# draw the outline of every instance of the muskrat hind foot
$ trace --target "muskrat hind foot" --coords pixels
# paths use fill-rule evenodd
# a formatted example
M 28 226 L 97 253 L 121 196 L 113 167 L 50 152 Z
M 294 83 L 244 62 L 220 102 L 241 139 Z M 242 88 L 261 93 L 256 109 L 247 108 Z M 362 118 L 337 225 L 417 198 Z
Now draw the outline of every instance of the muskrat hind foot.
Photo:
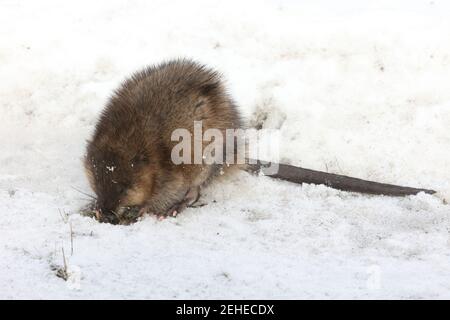
M 186 193 L 183 200 L 169 208 L 166 213 L 165 216 L 177 217 L 180 212 L 181 212 L 188 207 L 192 207 L 197 202 L 200 197 L 200 188 L 198 187 L 193 187 L 195 188 L 190 188 Z

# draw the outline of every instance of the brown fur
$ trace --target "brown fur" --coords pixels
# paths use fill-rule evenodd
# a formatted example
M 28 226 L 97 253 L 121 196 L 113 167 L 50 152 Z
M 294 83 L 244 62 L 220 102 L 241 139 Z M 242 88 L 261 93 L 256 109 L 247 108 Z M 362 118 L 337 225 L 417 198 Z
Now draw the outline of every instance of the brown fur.
M 170 214 L 175 210 L 181 210 L 186 204 L 186 198 L 191 201 L 198 197 L 198 189 L 209 181 L 217 172 L 220 167 L 216 165 L 174 165 L 171 160 L 171 150 L 178 142 L 170 140 L 173 129 L 184 128 L 193 133 L 194 121 L 203 120 L 203 132 L 209 128 L 217 128 L 223 132 L 228 128 L 240 128 L 242 124 L 239 114 L 233 102 L 226 92 L 218 73 L 189 60 L 177 60 L 146 68 L 125 81 L 110 99 L 98 122 L 92 139 L 88 144 L 84 165 L 92 188 L 97 196 L 97 206 L 102 214 L 110 217 L 120 211 L 121 207 L 138 206 L 156 214 Z

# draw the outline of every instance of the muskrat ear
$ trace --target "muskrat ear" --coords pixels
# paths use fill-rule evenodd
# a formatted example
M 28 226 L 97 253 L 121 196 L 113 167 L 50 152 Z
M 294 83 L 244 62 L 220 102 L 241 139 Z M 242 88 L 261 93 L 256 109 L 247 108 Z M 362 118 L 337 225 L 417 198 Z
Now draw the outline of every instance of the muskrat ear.
M 200 91 L 203 95 L 208 96 L 212 94 L 218 90 L 219 88 L 220 90 L 220 82 L 217 81 L 217 82 L 208 83 L 201 86 Z

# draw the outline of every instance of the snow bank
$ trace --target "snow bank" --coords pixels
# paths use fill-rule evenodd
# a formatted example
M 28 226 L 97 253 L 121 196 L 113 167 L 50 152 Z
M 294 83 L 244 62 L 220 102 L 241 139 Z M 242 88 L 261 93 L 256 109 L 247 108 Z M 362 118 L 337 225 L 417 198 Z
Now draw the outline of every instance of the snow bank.
M 450 200 L 450 89 L 449 4 L 443 1 L 380 1 L 364 4 L 359 1 L 251 1 L 208 1 L 75 1 L 71 3 L 52 1 L 3 1 L 0 5 L 0 106 L 1 110 L 0 143 L 0 298 L 450 298 L 450 206 L 441 199 Z M 123 78 L 144 65 L 175 57 L 190 57 L 223 71 L 230 90 L 249 122 L 265 112 L 264 128 L 279 129 L 283 138 L 280 155 L 288 163 L 380 181 L 436 189 L 440 196 L 420 195 L 401 199 L 350 194 L 319 186 L 299 186 L 242 173 L 205 189 L 206 207 L 189 209 L 176 219 L 161 221 L 148 217 L 130 227 L 100 224 L 76 213 L 88 198 L 74 189 L 90 190 L 80 164 L 86 141 L 108 96 Z M 57 269 L 63 268 L 62 247 L 65 253 L 69 282 L 55 276 Z

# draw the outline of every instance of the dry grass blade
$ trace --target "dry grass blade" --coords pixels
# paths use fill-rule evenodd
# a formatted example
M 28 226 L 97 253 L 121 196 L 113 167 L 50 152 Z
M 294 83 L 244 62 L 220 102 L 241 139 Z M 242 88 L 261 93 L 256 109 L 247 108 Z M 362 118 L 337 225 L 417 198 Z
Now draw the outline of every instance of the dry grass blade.
M 67 263 L 64 250 L 64 247 L 60 248 L 62 249 L 63 263 L 63 267 L 58 269 L 57 268 L 56 276 L 61 278 L 65 280 L 66 282 L 68 279 L 68 270 Z
M 71 249 L 71 256 L 73 256 L 73 231 L 72 224 L 70 221 L 70 233 Z

